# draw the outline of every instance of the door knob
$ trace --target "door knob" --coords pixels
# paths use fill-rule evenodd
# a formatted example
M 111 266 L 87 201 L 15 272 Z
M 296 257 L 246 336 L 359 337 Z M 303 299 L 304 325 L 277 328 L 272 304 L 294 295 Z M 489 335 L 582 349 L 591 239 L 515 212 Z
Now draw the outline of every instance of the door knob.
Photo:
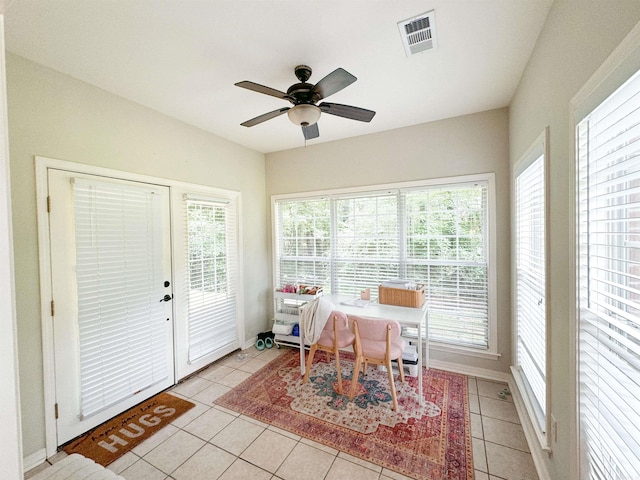
M 168 294 L 167 294 L 159 301 L 161 302 L 165 301 L 166 302 L 170 301 L 172 298 L 172 296 Z

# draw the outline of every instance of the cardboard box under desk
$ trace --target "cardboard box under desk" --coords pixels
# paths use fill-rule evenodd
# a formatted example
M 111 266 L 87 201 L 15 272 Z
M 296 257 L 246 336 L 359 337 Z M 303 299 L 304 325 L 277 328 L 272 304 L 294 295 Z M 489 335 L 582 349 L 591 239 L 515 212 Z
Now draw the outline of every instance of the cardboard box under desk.
M 380 304 L 384 304 L 409 307 L 418 308 L 424 304 L 425 300 L 425 287 L 423 286 L 417 290 L 399 289 L 380 286 L 379 287 L 379 296 L 378 300 Z

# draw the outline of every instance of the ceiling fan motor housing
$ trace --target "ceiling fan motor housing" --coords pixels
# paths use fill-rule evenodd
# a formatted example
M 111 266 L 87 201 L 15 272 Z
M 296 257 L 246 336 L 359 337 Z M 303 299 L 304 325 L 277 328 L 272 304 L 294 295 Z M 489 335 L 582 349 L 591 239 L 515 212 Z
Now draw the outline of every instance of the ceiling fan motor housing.
M 317 94 L 313 90 L 313 85 L 305 82 L 292 85 L 287 91 L 287 96 L 294 105 L 306 103 L 312 104 L 316 102 Z
M 311 67 L 304 65 L 299 65 L 295 67 L 295 74 L 301 83 L 293 84 L 287 91 L 287 96 L 290 102 L 295 105 L 302 104 L 315 104 L 319 99 L 319 95 L 313 91 L 314 84 L 306 83 L 312 73 Z
M 312 71 L 311 67 L 304 65 L 300 65 L 296 66 L 294 71 L 296 76 L 300 81 L 301 82 L 306 82 L 310 77 L 312 73 Z

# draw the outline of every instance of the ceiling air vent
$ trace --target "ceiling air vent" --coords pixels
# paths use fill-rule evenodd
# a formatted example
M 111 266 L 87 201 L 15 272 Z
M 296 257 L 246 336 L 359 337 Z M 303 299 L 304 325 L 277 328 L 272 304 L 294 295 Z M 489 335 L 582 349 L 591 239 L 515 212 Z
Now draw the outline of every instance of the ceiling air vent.
M 398 23 L 399 28 L 405 52 L 408 57 L 424 51 L 432 49 L 436 47 L 435 28 L 435 22 L 434 11 L 432 11 L 407 19 Z

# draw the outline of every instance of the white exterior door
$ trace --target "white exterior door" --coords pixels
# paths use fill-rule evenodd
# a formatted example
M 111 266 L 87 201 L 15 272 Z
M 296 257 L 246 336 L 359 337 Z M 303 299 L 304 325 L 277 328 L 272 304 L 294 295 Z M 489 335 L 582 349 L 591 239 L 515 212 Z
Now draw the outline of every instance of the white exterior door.
M 174 368 L 169 188 L 155 185 L 48 169 L 48 192 L 51 203 L 49 216 L 53 309 L 58 446 L 70 440 L 175 383 Z

